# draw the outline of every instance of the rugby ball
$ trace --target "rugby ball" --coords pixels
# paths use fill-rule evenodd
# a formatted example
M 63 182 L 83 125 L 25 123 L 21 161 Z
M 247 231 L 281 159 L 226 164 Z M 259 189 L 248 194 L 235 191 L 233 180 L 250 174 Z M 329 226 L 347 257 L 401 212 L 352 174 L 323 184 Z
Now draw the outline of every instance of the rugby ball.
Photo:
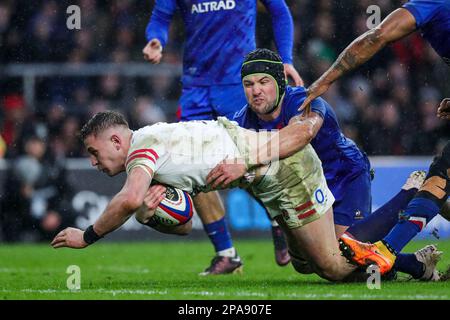
M 186 192 L 180 189 L 169 186 L 166 186 L 166 195 L 162 202 L 158 206 L 155 211 L 154 218 L 158 223 L 164 225 L 169 226 L 173 226 L 182 225 L 188 222 L 192 218 L 193 214 L 193 204 L 191 196 Z

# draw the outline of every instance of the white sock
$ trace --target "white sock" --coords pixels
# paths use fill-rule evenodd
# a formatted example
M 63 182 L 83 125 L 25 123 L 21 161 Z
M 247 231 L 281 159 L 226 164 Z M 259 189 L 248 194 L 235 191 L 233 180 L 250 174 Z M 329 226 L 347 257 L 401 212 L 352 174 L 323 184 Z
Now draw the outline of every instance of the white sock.
M 271 223 L 272 227 L 279 227 L 279 225 L 275 219 L 273 219 L 272 221 L 271 219 Z
M 217 252 L 217 255 L 227 257 L 235 257 L 236 255 L 236 251 L 234 247 L 233 247 L 223 250 Z

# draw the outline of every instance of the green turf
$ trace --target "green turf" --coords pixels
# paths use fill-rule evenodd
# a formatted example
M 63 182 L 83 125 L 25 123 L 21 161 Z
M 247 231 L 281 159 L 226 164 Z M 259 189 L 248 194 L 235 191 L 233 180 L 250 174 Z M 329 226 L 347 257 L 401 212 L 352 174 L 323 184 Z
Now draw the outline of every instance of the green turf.
M 314 275 L 301 275 L 295 272 L 291 266 L 280 268 L 274 262 L 271 243 L 267 241 L 236 240 L 235 243 L 245 263 L 244 275 L 233 275 L 209 277 L 201 277 L 196 274 L 208 265 L 212 252 L 210 244 L 206 242 L 190 241 L 179 237 L 179 241 L 150 243 L 98 243 L 84 250 L 53 249 L 48 245 L 0 245 L 0 299 L 203 299 L 391 299 L 450 299 L 450 281 L 431 283 L 407 281 L 405 277 L 395 282 L 382 282 L 380 290 L 369 290 L 364 283 L 352 284 L 332 284 Z M 69 276 L 66 272 L 69 265 L 78 265 L 81 270 L 81 291 L 71 291 L 67 289 L 66 281 Z M 450 241 L 438 241 L 439 248 L 445 252 L 439 268 L 444 271 L 450 263 Z M 424 246 L 425 242 L 415 242 L 407 247 L 408 252 Z

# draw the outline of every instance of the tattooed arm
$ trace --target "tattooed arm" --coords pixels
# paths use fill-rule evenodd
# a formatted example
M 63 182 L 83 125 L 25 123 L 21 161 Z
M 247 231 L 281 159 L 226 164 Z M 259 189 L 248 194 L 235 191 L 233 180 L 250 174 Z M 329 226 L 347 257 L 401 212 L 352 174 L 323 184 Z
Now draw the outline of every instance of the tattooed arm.
M 406 9 L 401 8 L 396 10 L 386 17 L 379 26 L 366 32 L 353 41 L 339 56 L 330 68 L 317 80 L 308 88 L 308 97 L 299 109 L 300 111 L 310 104 L 311 101 L 326 92 L 330 85 L 345 74 L 363 64 L 388 44 L 404 37 L 408 35 L 416 30 L 416 22 L 414 16 Z M 309 108 L 306 109 L 307 113 L 309 113 Z

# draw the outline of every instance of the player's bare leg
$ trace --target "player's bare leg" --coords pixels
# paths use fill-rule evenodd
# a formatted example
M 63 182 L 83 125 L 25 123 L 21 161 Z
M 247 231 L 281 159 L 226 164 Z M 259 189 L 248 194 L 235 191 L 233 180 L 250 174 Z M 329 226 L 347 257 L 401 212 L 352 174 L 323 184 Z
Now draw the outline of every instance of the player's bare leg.
M 289 253 L 291 260 L 292 263 L 295 269 L 300 273 L 305 274 L 309 274 L 314 273 L 314 271 L 311 265 L 308 261 L 304 256 L 303 254 L 299 253 L 294 253 L 291 248 L 295 248 L 295 240 L 294 238 L 290 238 L 288 242 Z M 349 226 L 337 225 L 335 223 L 334 227 L 336 236 L 336 241 L 341 236 L 342 236 L 348 227 Z
M 335 227 L 335 231 L 337 239 L 338 238 L 342 236 L 349 227 L 350 226 L 341 225 L 337 225 L 336 223 Z
M 276 219 L 279 224 L 287 236 L 289 248 L 293 255 L 305 258 L 314 272 L 320 276 L 331 281 L 341 281 L 356 269 L 356 266 L 349 263 L 341 254 L 334 229 L 333 217 L 332 209 L 329 209 L 326 214 L 316 220 L 301 227 L 290 229 L 286 224 L 282 217 L 278 216 Z M 301 272 L 307 270 L 297 270 Z M 296 267 L 295 263 L 292 264 Z
M 205 230 L 210 238 L 216 250 L 216 255 L 212 260 L 210 266 L 205 269 L 206 270 L 199 275 L 210 275 L 234 273 L 241 273 L 243 268 L 241 260 L 232 244 L 230 235 L 227 229 L 226 223 L 224 218 L 225 214 L 224 206 L 218 192 L 214 191 L 215 192 L 200 193 L 193 198 L 195 208 L 204 226 Z
M 212 192 L 204 193 L 200 193 L 196 195 L 193 199 L 194 205 L 198 215 L 201 220 L 203 224 L 208 224 L 216 221 L 224 217 L 225 213 L 225 209 L 219 194 L 216 190 Z

